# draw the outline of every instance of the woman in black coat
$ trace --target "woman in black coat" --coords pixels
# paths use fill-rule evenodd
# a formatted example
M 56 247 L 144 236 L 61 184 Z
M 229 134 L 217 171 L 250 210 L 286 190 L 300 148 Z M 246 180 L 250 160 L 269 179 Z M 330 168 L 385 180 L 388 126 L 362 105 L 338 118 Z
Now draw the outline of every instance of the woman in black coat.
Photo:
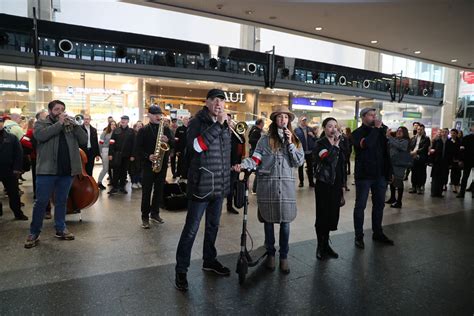
M 318 242 L 316 255 L 319 260 L 323 260 L 327 257 L 338 258 L 338 254 L 329 246 L 329 232 L 337 229 L 343 188 L 346 180 L 345 163 L 345 153 L 340 149 L 341 135 L 337 127 L 337 120 L 331 117 L 323 121 L 322 126 L 324 129 L 324 137 L 317 141 L 313 154 L 315 163 L 315 175 L 316 183 L 315 187 L 316 205 L 316 218 L 315 225 Z

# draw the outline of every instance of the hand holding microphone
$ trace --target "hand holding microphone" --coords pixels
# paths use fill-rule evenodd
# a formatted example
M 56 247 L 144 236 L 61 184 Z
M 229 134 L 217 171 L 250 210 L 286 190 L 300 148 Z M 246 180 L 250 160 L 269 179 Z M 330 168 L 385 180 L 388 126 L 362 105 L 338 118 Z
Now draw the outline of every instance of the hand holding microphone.
M 292 142 L 292 136 L 293 136 L 291 132 L 287 127 L 283 127 L 284 136 L 285 142 L 288 142 L 286 143 L 291 144 Z

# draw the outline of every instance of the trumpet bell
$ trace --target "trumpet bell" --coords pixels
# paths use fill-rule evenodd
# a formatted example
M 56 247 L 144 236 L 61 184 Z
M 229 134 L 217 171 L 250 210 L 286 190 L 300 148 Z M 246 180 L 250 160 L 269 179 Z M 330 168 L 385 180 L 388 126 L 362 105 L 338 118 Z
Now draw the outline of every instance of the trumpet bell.
M 77 114 L 74 118 L 74 122 L 79 125 L 83 125 L 84 121 L 84 116 L 81 114 Z
M 247 123 L 242 121 L 243 122 L 238 122 L 235 126 L 235 130 L 238 134 L 243 135 L 247 131 L 248 127 Z

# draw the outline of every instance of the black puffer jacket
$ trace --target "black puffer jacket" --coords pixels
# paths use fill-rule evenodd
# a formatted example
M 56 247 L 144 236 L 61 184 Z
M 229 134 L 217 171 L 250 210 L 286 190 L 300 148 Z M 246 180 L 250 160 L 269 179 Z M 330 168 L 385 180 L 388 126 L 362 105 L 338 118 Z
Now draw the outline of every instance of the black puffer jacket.
M 341 151 L 340 147 L 332 146 L 327 138 L 323 137 L 317 141 L 313 152 L 314 169 L 315 169 L 314 175 L 316 180 L 332 185 L 334 184 L 336 177 L 336 169 L 339 159 L 342 159 L 342 165 L 344 165 L 345 155 L 340 153 Z M 342 171 L 343 179 L 342 183 L 344 183 L 346 175 L 344 171 L 343 173 Z
M 188 174 L 187 195 L 189 199 L 200 201 L 209 201 L 218 198 L 227 196 L 230 189 L 230 175 L 231 135 L 228 127 L 212 120 L 211 116 L 207 107 L 203 107 L 190 122 L 187 131 L 187 148 L 190 158 Z

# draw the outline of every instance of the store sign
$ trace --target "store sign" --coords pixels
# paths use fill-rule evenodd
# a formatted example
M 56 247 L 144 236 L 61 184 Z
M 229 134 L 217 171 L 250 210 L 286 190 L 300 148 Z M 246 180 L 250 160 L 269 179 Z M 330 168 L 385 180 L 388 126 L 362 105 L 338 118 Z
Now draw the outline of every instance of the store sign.
M 75 94 L 122 94 L 122 91 L 117 89 L 113 89 L 93 88 L 83 88 L 68 86 L 66 90 L 68 94 L 72 95 Z
M 467 83 L 468 84 L 474 84 L 474 72 L 468 72 L 464 71 L 463 73 L 462 71 L 462 77 L 463 81 Z
M 25 92 L 29 92 L 29 85 L 28 81 L 23 81 L 5 80 L 0 80 L 0 91 L 12 91 Z
M 423 113 L 419 112 L 403 111 L 403 113 L 402 117 L 405 118 L 409 118 L 420 119 L 422 118 L 422 114 Z
M 300 97 L 298 98 L 293 98 L 292 101 L 292 108 L 294 109 L 314 111 L 327 112 L 331 112 L 333 108 L 334 101 L 332 100 L 318 99 L 312 99 Z
M 225 91 L 224 93 L 226 98 L 226 102 L 237 103 L 246 103 L 245 97 L 244 93 L 230 92 Z

